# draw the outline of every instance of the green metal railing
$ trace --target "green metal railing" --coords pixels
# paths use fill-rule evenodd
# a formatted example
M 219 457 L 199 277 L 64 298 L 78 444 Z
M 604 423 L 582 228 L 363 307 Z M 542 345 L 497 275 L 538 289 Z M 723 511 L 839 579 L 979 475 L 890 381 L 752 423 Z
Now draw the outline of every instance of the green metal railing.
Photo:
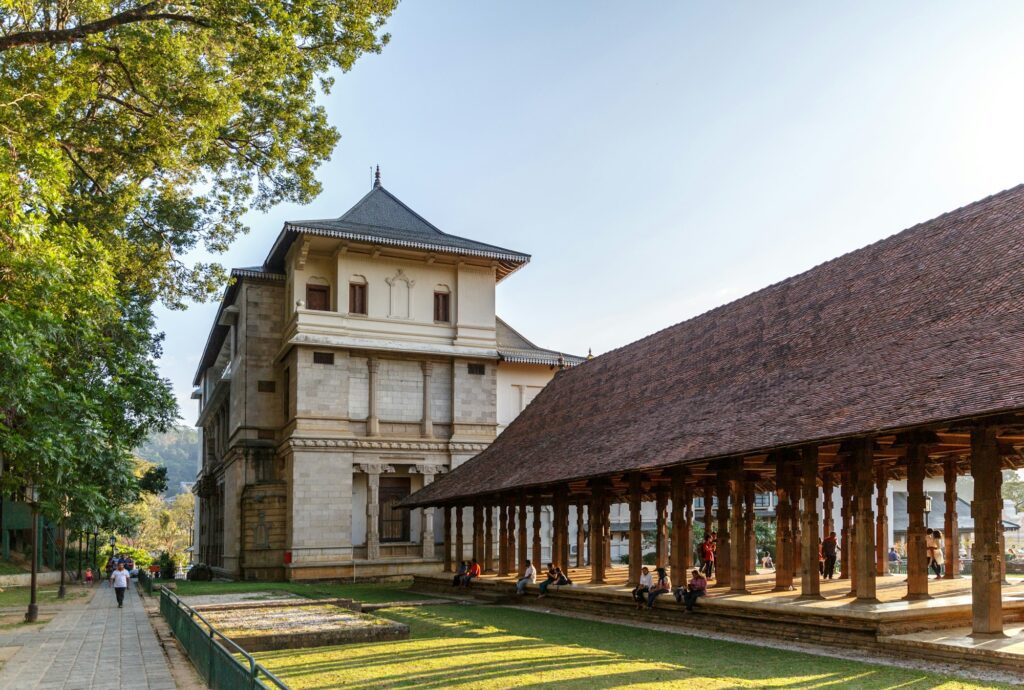
M 160 586 L 160 611 L 167 621 L 175 637 L 179 641 L 194 665 L 209 687 L 218 690 L 273 690 L 290 690 L 288 686 L 256 661 L 252 656 L 215 628 L 197 612 L 182 602 L 177 595 Z M 235 654 L 245 658 L 244 664 Z

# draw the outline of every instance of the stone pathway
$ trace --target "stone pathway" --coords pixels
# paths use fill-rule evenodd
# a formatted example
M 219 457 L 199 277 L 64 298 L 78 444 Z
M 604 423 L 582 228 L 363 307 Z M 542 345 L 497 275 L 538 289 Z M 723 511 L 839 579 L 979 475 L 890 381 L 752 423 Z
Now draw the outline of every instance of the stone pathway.
M 24 690 L 75 689 L 117 690 L 124 688 L 155 690 L 174 690 L 175 686 L 164 654 L 134 586 L 128 589 L 123 609 L 118 610 L 112 589 L 98 585 L 98 590 L 87 604 L 80 606 L 67 605 L 46 625 L 26 631 L 0 633 L 0 647 L 20 646 L 20 650 L 0 668 L 0 689 Z

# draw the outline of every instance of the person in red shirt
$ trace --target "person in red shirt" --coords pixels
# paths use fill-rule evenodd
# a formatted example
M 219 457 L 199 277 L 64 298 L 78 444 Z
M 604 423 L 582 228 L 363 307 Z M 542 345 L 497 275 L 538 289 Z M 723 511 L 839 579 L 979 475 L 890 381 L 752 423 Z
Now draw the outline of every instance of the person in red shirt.
M 700 569 L 704 574 L 706 578 L 711 578 L 713 573 L 715 558 L 715 546 L 712 534 L 707 534 L 701 546 L 701 552 L 702 564 Z
M 481 567 L 477 560 L 473 559 L 470 564 L 469 568 L 462 579 L 461 586 L 468 588 L 474 578 L 479 577 L 481 573 Z

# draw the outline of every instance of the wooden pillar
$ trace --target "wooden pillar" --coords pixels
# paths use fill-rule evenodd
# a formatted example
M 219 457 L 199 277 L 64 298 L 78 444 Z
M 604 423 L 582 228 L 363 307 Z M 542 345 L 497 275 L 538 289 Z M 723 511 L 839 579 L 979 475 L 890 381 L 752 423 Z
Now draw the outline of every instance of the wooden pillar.
M 717 490 L 718 506 L 717 514 L 718 532 L 718 539 L 716 553 L 716 586 L 731 586 L 731 547 L 730 530 L 729 484 L 726 473 L 720 470 L 718 474 Z
M 790 515 L 792 527 L 792 568 L 794 582 L 802 577 L 804 567 L 803 558 L 803 545 L 801 495 L 801 467 L 799 459 L 795 459 L 791 465 L 792 470 L 790 477 L 791 485 L 790 494 Z
M 488 504 L 484 508 L 484 538 L 485 536 L 483 571 L 489 573 L 495 572 L 494 561 L 494 540 L 493 517 L 494 507 Z
M 509 574 L 509 543 L 508 535 L 509 531 L 508 518 L 508 505 L 503 499 L 499 505 L 499 511 L 498 516 L 499 524 L 498 547 L 498 566 L 497 575 L 503 577 Z
M 830 471 L 824 471 L 822 475 L 822 531 L 821 535 L 823 538 L 829 535 L 834 530 L 833 511 L 833 473 Z
M 731 505 L 730 552 L 729 558 L 730 566 L 729 580 L 731 593 L 746 593 L 747 552 L 746 523 L 743 513 L 743 509 L 745 502 L 745 479 L 742 458 L 736 458 L 731 463 L 728 473 L 729 502 Z
M 876 518 L 875 523 L 875 568 L 876 576 L 888 576 L 888 526 L 889 526 L 887 509 L 888 467 L 884 464 L 879 464 L 875 469 Z
M 945 579 L 955 579 L 960 577 L 959 532 L 957 508 L 957 490 L 956 486 L 957 474 L 957 458 L 946 458 L 944 463 L 945 503 L 945 517 L 943 534 L 945 555 Z
M 456 567 L 464 560 L 463 521 L 463 507 L 458 505 L 454 507 L 455 519 L 455 532 L 456 530 L 454 560 Z
M 748 477 L 745 481 L 744 495 L 745 509 L 745 531 L 747 543 L 746 552 L 746 560 L 747 575 L 757 575 L 757 543 L 755 527 L 756 512 L 755 507 L 755 500 L 756 488 L 754 479 Z
M 659 484 L 655 489 L 656 521 L 656 566 L 665 568 L 668 564 L 669 543 L 668 532 L 668 509 L 669 487 Z
M 560 567 L 564 567 L 567 565 L 562 558 L 563 548 L 561 529 L 561 504 L 557 492 L 552 500 L 551 558 L 551 562 Z
M 819 520 L 817 510 L 817 475 L 819 454 L 817 446 L 808 446 L 801 449 L 801 480 L 802 496 L 804 505 L 802 530 L 803 534 L 803 570 L 801 578 L 801 598 L 821 598 L 820 589 L 820 574 L 818 568 L 818 548 Z
M 507 541 L 505 545 L 507 554 L 506 559 L 507 568 L 509 574 L 518 574 L 522 565 L 517 558 L 516 533 L 516 505 L 513 499 L 509 499 L 507 506 Z
M 484 506 L 480 503 L 476 503 L 473 508 L 473 527 L 472 556 L 483 568 L 485 559 L 485 550 Z
M 703 513 L 704 532 L 706 537 L 714 531 L 713 526 L 713 504 L 714 500 L 713 493 L 713 485 L 710 480 L 706 480 L 703 489 L 704 515 Z
M 525 568 L 525 561 L 529 559 L 528 550 L 527 527 L 527 504 L 525 495 L 520 495 L 518 509 L 518 528 L 517 541 L 519 568 Z M 534 563 L 535 568 L 540 572 L 540 563 Z
M 541 516 L 542 512 L 541 498 L 539 494 L 534 496 L 532 505 L 533 521 L 532 525 L 533 529 L 532 534 L 532 560 L 539 573 L 542 571 L 541 565 L 543 561 L 541 528 L 542 524 Z
M 972 503 L 972 514 L 975 525 L 975 543 L 972 556 L 972 628 L 975 635 L 1003 635 L 1003 619 L 1001 599 L 1003 554 L 1000 543 L 1002 503 L 1001 490 L 1001 460 L 996 436 L 997 428 L 990 426 L 979 426 L 971 430 L 971 473 L 974 480 L 974 499 Z
M 875 527 L 872 502 L 873 484 L 873 450 L 874 442 L 871 437 L 855 441 L 853 460 L 856 467 L 855 500 L 857 505 L 855 514 L 856 532 L 855 541 L 856 595 L 857 601 L 877 601 L 874 532 Z
M 672 506 L 671 521 L 672 525 L 671 534 L 671 567 L 670 576 L 674 583 L 679 586 L 686 582 L 686 573 L 690 566 L 690 527 L 687 516 L 687 511 L 689 507 L 689 488 L 686 483 L 686 477 L 685 470 L 677 469 L 671 473 L 671 498 Z
M 850 474 L 847 468 L 840 476 L 841 501 L 840 556 L 840 579 L 846 579 L 850 577 L 850 566 L 852 551 L 851 537 L 852 521 L 852 495 Z
M 628 502 L 630 518 L 629 522 L 628 567 L 628 585 L 638 585 L 642 566 L 642 532 L 641 515 L 642 495 L 641 478 L 637 473 L 629 476 L 629 491 Z
M 453 544 L 452 539 L 452 529 L 453 511 L 451 506 L 446 506 L 443 508 L 444 514 L 443 554 L 443 568 L 445 572 L 453 572 L 452 548 Z
M 582 568 L 585 564 L 584 550 L 585 551 L 586 536 L 584 524 L 584 498 L 579 498 L 576 505 L 577 543 L 577 547 L 576 568 Z
M 904 598 L 910 600 L 925 599 L 929 598 L 928 587 L 928 561 L 926 545 L 926 528 L 924 520 L 925 496 L 923 488 L 926 470 L 925 466 L 927 454 L 924 445 L 917 440 L 911 440 L 906 449 L 907 471 L 907 488 L 908 492 L 907 503 L 908 519 L 907 542 L 907 593 Z
M 604 482 L 594 482 L 591 486 L 591 503 L 589 508 L 591 584 L 605 584 L 606 557 L 604 520 L 606 504 L 605 487 Z
M 774 591 L 793 591 L 793 571 L 790 558 L 792 551 L 791 512 L 791 484 L 788 479 L 788 464 L 783 458 L 776 458 L 776 476 L 775 480 L 777 497 L 776 516 L 776 541 L 775 584 Z

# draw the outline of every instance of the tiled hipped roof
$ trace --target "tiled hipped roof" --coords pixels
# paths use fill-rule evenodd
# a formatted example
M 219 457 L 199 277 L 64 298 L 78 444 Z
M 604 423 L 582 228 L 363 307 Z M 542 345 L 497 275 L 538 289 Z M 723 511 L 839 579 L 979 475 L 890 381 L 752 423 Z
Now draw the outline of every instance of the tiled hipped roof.
M 405 505 L 435 504 L 459 498 L 728 456 L 1024 408 L 1024 186 L 1019 186 L 922 224 L 558 374 L 517 419 L 482 453 L 411 497 Z

